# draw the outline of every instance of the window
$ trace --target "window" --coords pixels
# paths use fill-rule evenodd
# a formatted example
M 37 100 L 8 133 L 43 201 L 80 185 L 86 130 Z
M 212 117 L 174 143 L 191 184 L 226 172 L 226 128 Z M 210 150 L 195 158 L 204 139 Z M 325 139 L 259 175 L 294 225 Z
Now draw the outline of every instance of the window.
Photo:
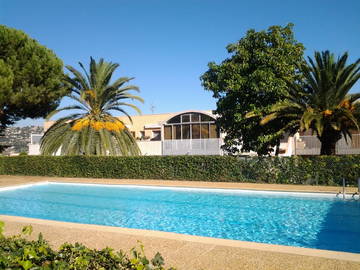
M 200 122 L 200 114 L 192 114 L 191 121 L 194 122 Z
M 200 139 L 200 124 L 193 124 L 192 127 L 192 139 Z
M 201 126 L 201 138 L 204 139 L 208 139 L 209 137 L 209 125 L 207 122 L 206 124 L 202 123 Z
M 40 143 L 42 136 L 43 135 L 35 134 L 31 134 L 31 144 L 40 144 Z
M 213 121 L 215 120 L 210 117 L 210 116 L 202 114 L 201 117 L 201 122 L 206 122 Z
M 172 138 L 172 126 L 165 126 L 164 129 L 164 139 L 167 140 L 171 140 Z
M 190 125 L 188 124 L 184 125 L 182 125 L 182 139 L 190 139 Z
M 184 114 L 186 115 L 182 115 L 182 123 L 186 122 L 190 122 L 190 114 Z
M 181 139 L 181 125 L 174 125 L 173 128 L 173 139 Z
M 161 131 L 152 131 L 152 136 L 151 140 L 153 141 L 157 141 L 161 140 Z
M 200 113 L 193 112 L 189 113 L 185 113 L 180 115 L 177 115 L 170 119 L 164 126 L 164 140 L 175 140 L 200 139 L 219 138 L 219 133 L 215 124 L 215 119 L 208 115 Z
M 210 128 L 209 136 L 210 134 L 209 138 L 218 138 L 219 136 L 218 129 L 217 131 L 217 127 L 213 122 L 211 125 L 210 123 L 210 127 L 209 130 Z
M 176 116 L 169 120 L 168 123 L 180 123 L 181 119 L 180 120 L 180 115 Z

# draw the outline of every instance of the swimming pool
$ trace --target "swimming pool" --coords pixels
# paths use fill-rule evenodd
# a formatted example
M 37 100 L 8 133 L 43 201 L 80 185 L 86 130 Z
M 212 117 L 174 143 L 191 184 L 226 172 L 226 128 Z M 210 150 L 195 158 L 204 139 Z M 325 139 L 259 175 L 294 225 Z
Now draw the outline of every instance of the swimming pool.
M 259 191 L 183 188 L 176 188 L 141 186 L 49 183 L 44 183 L 14 188 L 2 188 L 0 194 L 0 214 L 82 223 L 173 232 L 185 234 L 247 241 L 360 253 L 360 201 L 336 199 L 334 195 Z

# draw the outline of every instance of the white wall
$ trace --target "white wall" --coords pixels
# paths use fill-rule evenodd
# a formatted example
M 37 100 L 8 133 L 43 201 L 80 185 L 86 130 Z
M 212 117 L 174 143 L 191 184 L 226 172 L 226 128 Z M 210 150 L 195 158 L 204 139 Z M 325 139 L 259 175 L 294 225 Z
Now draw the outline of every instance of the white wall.
M 162 151 L 164 155 L 221 155 L 222 151 L 220 147 L 222 144 L 222 140 L 217 138 L 211 139 L 195 139 L 173 140 L 164 140 L 163 143 L 163 151 Z
M 28 154 L 31 155 L 40 155 L 40 144 L 29 144 L 28 147 L 29 145 L 29 150 Z
M 162 141 L 137 141 L 138 145 L 141 151 L 142 155 L 162 155 L 161 142 Z M 40 155 L 40 144 L 29 144 L 29 150 L 28 154 L 31 155 Z M 60 155 L 60 149 L 56 154 L 57 156 Z
M 139 147 L 141 151 L 142 155 L 162 155 L 162 148 L 161 141 L 137 141 Z
M 281 154 L 278 155 L 280 156 L 290 156 L 294 155 L 295 144 L 294 143 L 296 139 L 296 137 L 294 136 L 289 136 L 287 142 L 281 142 L 280 145 L 280 149 L 285 149 L 285 153 Z M 295 135 L 298 136 L 298 133 Z

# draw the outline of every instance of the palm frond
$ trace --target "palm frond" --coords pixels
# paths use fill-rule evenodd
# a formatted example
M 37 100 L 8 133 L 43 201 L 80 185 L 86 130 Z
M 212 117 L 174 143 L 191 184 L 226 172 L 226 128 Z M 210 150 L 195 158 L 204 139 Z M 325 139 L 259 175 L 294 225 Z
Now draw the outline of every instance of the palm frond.
M 73 77 L 68 76 L 64 79 L 72 88 L 72 92 L 67 96 L 78 104 L 61 108 L 52 112 L 48 117 L 51 117 L 61 111 L 81 110 L 84 113 L 74 113 L 58 119 L 45 133 L 41 142 L 41 152 L 45 155 L 53 155 L 60 151 L 62 155 L 137 155 L 141 154 L 137 144 L 130 132 L 120 120 L 111 115 L 111 111 L 115 111 L 120 112 L 128 117 L 132 123 L 130 115 L 125 110 L 126 107 L 131 108 L 140 113 L 140 109 L 132 103 L 126 102 L 127 99 L 143 102 L 141 97 L 133 95 L 128 92 L 133 90 L 139 91 L 138 87 L 131 85 L 123 85 L 129 82 L 133 78 L 122 77 L 111 83 L 112 75 L 119 65 L 115 63 L 106 62 L 101 58 L 97 63 L 91 56 L 90 61 L 89 73 L 81 62 L 79 64 L 84 74 L 69 65 L 67 68 L 73 75 Z
M 62 108 L 56 109 L 51 112 L 47 115 L 45 119 L 48 120 L 52 118 L 53 116 L 62 111 L 73 110 L 80 110 L 87 111 L 85 107 L 77 105 L 73 105 L 71 106 L 67 106 Z
M 293 129 L 297 126 L 301 131 L 308 130 L 315 131 L 319 138 L 322 136 L 338 139 L 342 137 L 337 135 L 342 133 L 345 138 L 351 134 L 350 130 L 359 129 L 360 113 L 360 93 L 348 94 L 353 85 L 360 80 L 360 59 L 352 64 L 347 65 L 348 54 L 346 52 L 337 59 L 328 51 L 323 52 L 315 52 L 313 59 L 309 57 L 307 62 L 299 66 L 304 79 L 298 82 L 288 82 L 289 90 L 286 99 L 274 105 L 270 108 L 269 114 L 263 117 L 260 124 L 268 124 L 272 121 L 279 120 L 283 120 L 283 127 L 282 131 Z M 292 126 L 288 124 L 292 122 Z

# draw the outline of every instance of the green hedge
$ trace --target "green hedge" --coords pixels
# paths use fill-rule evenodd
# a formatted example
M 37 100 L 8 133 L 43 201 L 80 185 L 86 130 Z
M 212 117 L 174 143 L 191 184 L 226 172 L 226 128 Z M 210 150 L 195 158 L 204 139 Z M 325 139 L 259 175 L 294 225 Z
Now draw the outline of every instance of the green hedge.
M 360 175 L 360 155 L 350 155 L 348 156 L 288 157 L 247 158 L 224 156 L 152 156 L 130 157 L 112 157 L 58 156 L 54 157 L 44 156 L 32 156 L 0 157 L 0 174 L 9 175 L 48 176 L 69 177 L 114 178 L 143 179 L 193 180 L 210 181 L 271 183 L 297 184 L 341 185 L 343 177 L 349 185 L 356 185 L 357 179 Z

